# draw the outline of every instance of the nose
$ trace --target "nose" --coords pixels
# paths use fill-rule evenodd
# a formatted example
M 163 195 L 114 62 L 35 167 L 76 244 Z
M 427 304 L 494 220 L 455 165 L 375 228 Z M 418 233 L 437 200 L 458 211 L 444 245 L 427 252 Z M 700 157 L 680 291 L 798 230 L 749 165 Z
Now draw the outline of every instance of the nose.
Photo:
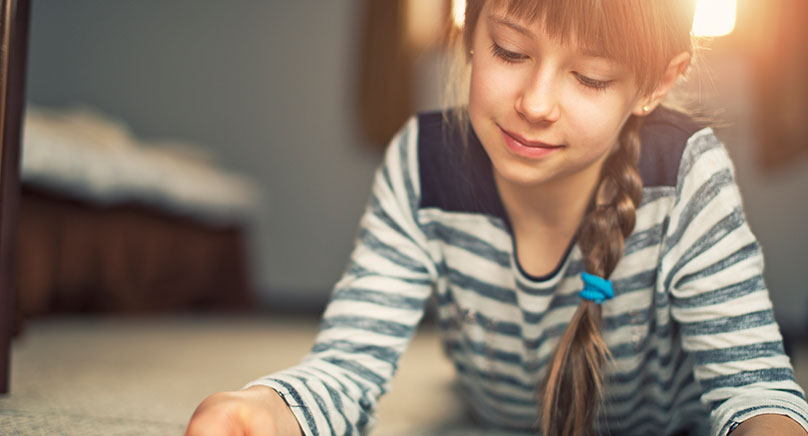
M 558 121 L 561 112 L 559 103 L 558 94 L 559 88 L 555 82 L 552 71 L 539 71 L 526 81 L 515 103 L 515 110 L 527 121 L 533 123 L 552 123 Z

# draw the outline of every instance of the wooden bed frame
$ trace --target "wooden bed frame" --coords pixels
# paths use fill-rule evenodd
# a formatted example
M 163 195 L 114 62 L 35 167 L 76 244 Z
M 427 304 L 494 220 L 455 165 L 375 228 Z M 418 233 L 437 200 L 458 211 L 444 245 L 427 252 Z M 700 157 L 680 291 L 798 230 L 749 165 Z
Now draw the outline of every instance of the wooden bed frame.
M 24 102 L 25 72 L 30 4 L 29 0 L 2 0 L 0 27 L 0 134 L 2 138 L 2 145 L 0 149 L 0 393 L 9 393 L 10 349 L 13 324 L 15 272 L 15 260 L 14 249 L 16 244 L 19 190 L 20 134 Z
M 15 249 L 16 300 L 14 320 L 18 332 L 24 328 L 24 319 L 57 313 L 149 314 L 188 311 L 239 311 L 252 306 L 246 228 L 240 223 L 214 225 L 153 206 L 132 202 L 101 205 L 73 198 L 62 193 L 33 187 L 23 181 L 18 210 L 18 243 Z

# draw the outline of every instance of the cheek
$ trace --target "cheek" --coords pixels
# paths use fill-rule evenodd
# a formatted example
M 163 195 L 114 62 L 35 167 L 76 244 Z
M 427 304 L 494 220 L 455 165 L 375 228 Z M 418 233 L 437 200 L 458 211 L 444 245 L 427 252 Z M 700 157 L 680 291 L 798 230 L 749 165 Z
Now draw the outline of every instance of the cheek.
M 494 99 L 492 95 L 495 91 L 490 79 L 482 67 L 473 66 L 470 81 L 469 104 L 469 111 L 472 113 L 479 113 L 485 110 L 485 108 L 489 107 Z
M 470 111 L 476 111 L 480 110 L 501 112 L 511 106 L 518 90 L 521 79 L 514 69 L 505 68 L 493 59 L 474 60 L 472 64 L 469 98 Z
M 585 98 L 579 95 L 578 97 L 570 97 L 570 101 L 575 102 L 573 106 L 574 110 L 565 111 L 567 126 L 571 131 L 576 132 L 585 143 L 596 144 L 606 147 L 611 146 L 618 134 L 628 114 L 627 103 L 618 98 L 606 98 L 609 96 L 597 96 L 593 98 Z

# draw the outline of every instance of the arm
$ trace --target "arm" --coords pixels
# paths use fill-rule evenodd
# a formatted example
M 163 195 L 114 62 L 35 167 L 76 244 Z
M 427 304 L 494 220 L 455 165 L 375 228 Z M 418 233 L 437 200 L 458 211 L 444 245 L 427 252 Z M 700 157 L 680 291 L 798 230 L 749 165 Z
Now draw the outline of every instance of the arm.
M 248 386 L 267 386 L 277 391 L 291 409 L 306 435 L 365 434 L 375 425 L 375 411 L 378 400 L 388 389 L 398 361 L 423 314 L 424 304 L 431 292 L 436 270 L 426 250 L 426 239 L 417 224 L 415 215 L 418 201 L 418 170 L 416 165 L 417 139 L 417 121 L 413 119 L 393 141 L 375 178 L 371 199 L 361 221 L 355 248 L 344 276 L 336 285 L 322 320 L 321 330 L 311 352 L 300 365 L 251 382 Z
M 690 139 L 682 160 L 677 186 L 677 201 L 673 208 L 663 253 L 661 280 L 671 299 L 671 314 L 679 328 L 683 347 L 690 355 L 694 363 L 694 376 L 703 389 L 701 401 L 710 407 L 712 434 L 725 436 L 732 426 L 765 414 L 786 415 L 804 428 L 808 428 L 808 408 L 803 390 L 796 384 L 788 356 L 784 353 L 781 336 L 773 315 L 771 303 L 763 279 L 763 260 L 761 251 L 745 220 L 731 162 L 723 147 L 709 130 L 703 130 Z M 750 421 L 747 429 L 769 424 L 771 417 Z

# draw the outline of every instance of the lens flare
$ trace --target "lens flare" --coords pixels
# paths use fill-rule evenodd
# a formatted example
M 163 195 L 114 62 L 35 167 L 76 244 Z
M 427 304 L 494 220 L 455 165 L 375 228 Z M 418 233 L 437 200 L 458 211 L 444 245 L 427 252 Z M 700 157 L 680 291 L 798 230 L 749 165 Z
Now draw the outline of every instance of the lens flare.
M 459 28 L 462 28 L 463 24 L 464 24 L 465 0 L 451 0 L 451 12 L 454 25 Z
M 736 0 L 699 0 L 697 4 L 692 30 L 696 36 L 714 37 L 726 35 L 732 32 L 735 26 L 736 8 Z

